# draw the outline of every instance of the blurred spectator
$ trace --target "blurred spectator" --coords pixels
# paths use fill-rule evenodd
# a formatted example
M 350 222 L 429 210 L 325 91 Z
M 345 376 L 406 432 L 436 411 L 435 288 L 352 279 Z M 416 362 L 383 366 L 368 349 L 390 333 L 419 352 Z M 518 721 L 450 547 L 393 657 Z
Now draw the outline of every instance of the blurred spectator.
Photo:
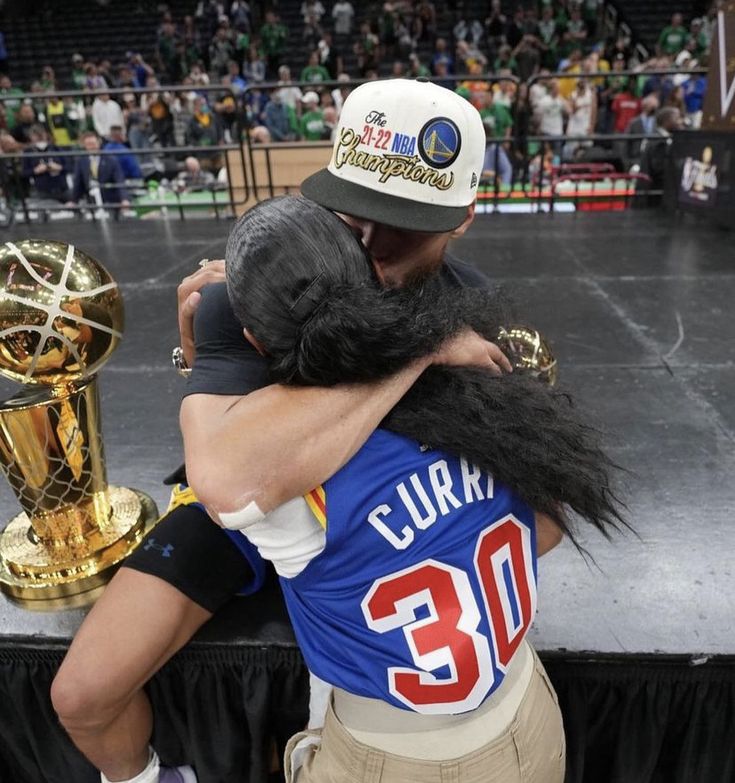
M 438 75 L 436 70 L 441 63 L 446 67 L 442 75 L 451 74 L 453 71 L 454 61 L 449 51 L 445 38 L 437 38 L 431 61 L 431 70 L 434 75 Z
M 43 67 L 39 81 L 43 92 L 54 92 L 57 88 L 56 79 L 54 69 L 49 65 Z
M 512 17 L 507 23 L 505 30 L 505 40 L 507 44 L 512 50 L 520 43 L 525 31 L 524 11 L 522 6 L 517 6 Z
M 114 156 L 121 168 L 125 179 L 142 179 L 143 176 L 140 165 L 136 157 L 130 150 L 130 146 L 126 143 L 123 128 L 117 125 L 110 127 L 109 138 L 103 145 L 101 149 L 106 150 L 117 151 L 122 154 Z
M 155 75 L 153 67 L 146 63 L 142 55 L 138 53 L 131 53 L 129 60 L 129 65 L 134 75 L 134 85 L 137 87 L 146 87 L 148 78 Z
M 298 124 L 294 110 L 283 102 L 281 95 L 281 90 L 274 90 L 264 111 L 264 125 L 269 131 L 271 140 L 275 142 L 292 141 L 298 138 Z
M 17 111 L 16 116 L 15 123 L 12 129 L 12 136 L 18 143 L 24 146 L 28 146 L 31 142 L 31 129 L 37 121 L 36 115 L 32 106 L 28 103 L 23 103 Z
M 352 4 L 346 0 L 337 0 L 334 5 L 332 11 L 332 15 L 334 22 L 334 31 L 336 36 L 348 36 L 351 34 L 353 21 L 355 14 Z
M 184 162 L 184 169 L 178 176 L 175 183 L 176 189 L 179 192 L 187 191 L 192 192 L 202 191 L 211 189 L 215 182 L 215 177 L 211 172 L 203 170 L 200 162 L 195 156 L 188 156 Z
M 191 84 L 196 87 L 205 87 L 210 84 L 210 80 L 209 76 L 203 67 L 201 63 L 197 62 L 190 67 L 189 78 Z
M 630 134 L 640 135 L 644 134 L 651 135 L 656 131 L 656 115 L 659 108 L 659 101 L 655 94 L 649 94 L 642 99 L 641 106 L 641 113 L 634 118 L 629 124 L 626 132 Z M 628 151 L 628 159 L 631 161 L 636 161 L 640 158 L 642 146 L 642 140 L 634 140 L 629 142 Z
M 126 135 L 131 148 L 136 149 L 147 149 L 151 147 L 149 136 L 149 128 L 150 122 L 148 114 L 143 108 L 138 105 L 134 94 L 130 93 L 126 93 L 122 95 L 123 101 L 123 114 L 125 118 Z
M 193 114 L 188 126 L 186 136 L 187 145 L 199 147 L 211 147 L 216 146 L 223 140 L 218 119 L 211 109 L 206 100 L 198 95 L 193 102 Z
M 493 91 L 487 91 L 482 94 L 479 99 L 479 111 L 485 130 L 486 139 L 491 140 L 499 140 L 504 141 L 510 137 L 513 124 L 513 118 L 511 113 L 507 107 L 503 105 L 495 103 L 493 99 Z
M 486 41 L 492 57 L 499 48 L 505 40 L 505 31 L 508 22 L 507 18 L 502 12 L 502 4 L 501 0 L 492 0 L 489 14 L 484 23 Z
M 319 50 L 314 50 L 309 55 L 307 64 L 302 70 L 300 77 L 300 81 L 305 82 L 318 83 L 330 80 L 330 75 L 326 68 L 320 64 Z
M 700 59 L 709 49 L 710 43 L 707 34 L 704 29 L 704 21 L 700 18 L 695 18 L 690 21 L 689 36 L 687 41 L 687 45 L 691 44 L 691 50 L 694 57 Z
M 85 77 L 85 89 L 92 91 L 107 89 L 108 85 L 103 76 L 99 74 L 97 67 L 94 63 L 88 63 L 84 65 Z
M 161 76 L 166 83 L 173 83 L 174 75 L 174 63 L 177 57 L 177 38 L 174 24 L 167 20 L 163 22 L 159 31 L 156 46 L 156 61 Z
M 209 56 L 210 70 L 212 77 L 217 79 L 227 73 L 228 64 L 235 56 L 235 48 L 231 38 L 229 25 L 222 24 L 218 26 L 216 33 L 209 46 Z
M 714 31 L 716 27 L 718 10 L 720 6 L 719 0 L 713 0 L 710 4 L 706 14 L 702 21 L 702 29 L 707 45 L 708 51 L 711 46 Z
M 300 122 L 300 132 L 303 139 L 307 141 L 314 141 L 324 139 L 326 134 L 326 128 L 322 111 L 319 107 L 319 97 L 317 93 L 313 91 L 309 91 L 303 96 L 302 101 L 304 105 L 304 112 L 301 117 Z
M 229 13 L 232 26 L 236 29 L 249 32 L 252 28 L 250 10 L 249 4 L 243 0 L 233 0 Z
M 240 70 L 237 62 L 233 60 L 228 63 L 228 71 L 229 85 L 236 96 L 239 96 L 247 87 L 247 82 L 240 74 Z
M 665 172 L 672 132 L 683 128 L 683 119 L 679 110 L 674 107 L 665 107 L 660 109 L 656 115 L 656 127 L 654 133 L 656 138 L 644 140 L 641 150 L 641 159 L 640 168 L 642 173 L 647 174 L 650 178 L 650 189 L 657 190 L 663 188 Z
M 400 60 L 395 60 L 392 65 L 391 69 L 390 78 L 406 78 L 406 68 L 404 63 Z
M 582 13 L 580 7 L 576 5 L 571 7 L 569 19 L 566 26 L 566 36 L 569 41 L 576 45 L 584 45 L 588 36 L 588 30 L 586 22 L 582 17 Z
M 214 109 L 219 125 L 222 129 L 224 141 L 230 143 L 235 140 L 236 132 L 235 126 L 237 121 L 237 105 L 234 97 L 230 92 L 225 90 L 217 94 L 214 103 Z M 222 86 L 226 88 L 230 86 L 230 77 L 226 75 L 222 79 Z
M 42 126 L 37 124 L 31 127 L 30 134 L 31 145 L 23 152 L 22 165 L 22 174 L 25 179 L 32 182 L 39 197 L 51 199 L 61 202 L 67 202 L 70 197 L 65 174 L 64 159 L 53 154 L 59 151 L 57 147 L 49 142 L 47 130 Z M 42 156 L 37 156 L 32 153 L 46 153 Z
M 684 98 L 684 91 L 682 86 L 675 86 L 668 94 L 663 102 L 663 107 L 672 107 L 678 109 L 678 110 L 683 121 L 686 116 L 686 106 Z
M 203 52 L 200 32 L 195 23 L 194 16 L 188 15 L 184 17 L 182 29 L 182 40 L 185 47 L 187 60 L 192 63 L 201 59 Z
M 409 55 L 409 67 L 407 77 L 413 79 L 421 77 L 429 77 L 431 74 L 428 68 L 422 64 L 417 53 L 413 52 Z
M 325 138 L 333 142 L 338 122 L 338 114 L 334 106 L 323 109 L 323 118 L 325 129 Z
M 671 18 L 671 23 L 661 31 L 658 40 L 658 47 L 660 52 L 666 55 L 676 55 L 685 45 L 688 35 L 686 28 L 683 25 L 683 17 L 681 13 L 674 13 Z
M 558 48 L 560 37 L 559 25 L 554 17 L 554 10 L 552 4 L 544 4 L 542 11 L 542 16 L 538 23 L 539 38 L 541 53 L 541 64 L 545 67 L 555 71 L 558 61 Z
M 517 73 L 518 68 L 518 64 L 513 55 L 513 49 L 508 45 L 502 45 L 498 51 L 498 53 L 493 65 L 493 72 L 496 73 L 503 69 L 507 69 L 513 73 Z
M 317 48 L 319 56 L 319 63 L 325 68 L 329 75 L 329 80 L 334 80 L 343 69 L 343 60 L 341 52 L 338 47 L 334 45 L 331 33 L 325 31 L 318 43 Z
M 277 15 L 273 11 L 268 11 L 265 15 L 265 22 L 261 28 L 259 33 L 266 62 L 268 75 L 273 76 L 277 75 L 277 70 L 281 62 L 288 38 L 288 30 L 280 21 Z
M 70 147 L 77 137 L 80 129 L 80 123 L 76 116 L 72 117 L 72 102 L 67 103 L 58 96 L 52 96 L 46 106 L 46 115 L 48 126 L 52 135 L 53 143 L 59 147 Z
M 344 101 L 353 88 L 346 84 L 343 84 L 333 89 L 331 93 L 335 108 L 338 115 L 341 111 Z M 340 73 L 337 78 L 337 82 L 350 82 L 350 76 L 346 73 Z
M 313 50 L 316 46 L 318 41 L 321 37 L 323 32 L 321 27 L 313 16 L 309 16 L 303 27 L 302 33 L 303 45 L 306 50 Z
M 514 73 L 523 81 L 527 81 L 537 70 L 540 64 L 541 59 L 540 52 L 540 39 L 535 35 L 527 33 L 523 37 L 512 53 L 511 59 L 515 60 L 516 66 Z
M 110 129 L 113 125 L 123 127 L 124 125 L 124 119 L 121 107 L 116 101 L 112 100 L 109 94 L 106 93 L 96 96 L 92 106 L 92 117 L 94 128 L 98 135 L 105 139 L 109 136 Z
M 611 108 L 613 119 L 612 129 L 614 133 L 624 133 L 629 132 L 628 130 L 633 119 L 640 113 L 641 107 L 641 101 L 632 92 L 629 85 L 629 81 L 626 76 L 624 84 L 614 97 L 612 101 Z
M 559 79 L 553 78 L 548 81 L 548 93 L 540 98 L 536 107 L 536 113 L 540 135 L 548 136 L 563 136 L 565 118 L 570 112 L 569 104 L 560 93 Z M 561 153 L 561 142 L 554 142 L 552 146 L 557 155 Z
M 264 81 L 267 74 L 267 65 L 256 45 L 251 45 L 246 61 L 243 65 L 243 75 L 250 84 L 256 84 Z
M 569 98 L 576 87 L 577 81 L 576 76 L 582 72 L 583 54 L 582 49 L 576 46 L 571 51 L 569 57 L 559 63 L 559 69 L 566 74 L 574 75 L 575 78 L 569 78 L 563 77 L 559 79 L 559 85 L 560 93 L 565 99 Z
M 597 116 L 597 96 L 588 79 L 578 79 L 576 89 L 569 98 L 569 117 L 565 134 L 569 137 L 590 135 L 594 134 Z M 591 146 L 593 141 L 567 141 L 563 153 L 564 159 L 572 159 L 580 147 Z
M 434 80 L 436 84 L 450 90 L 454 89 L 454 82 L 449 78 L 443 78 L 451 76 L 450 75 L 445 61 L 439 61 L 436 66 L 436 70 L 434 74 L 435 78 Z
M 475 47 L 478 46 L 482 38 L 484 31 L 482 24 L 476 19 L 469 23 L 463 17 L 455 25 L 452 31 L 455 41 L 463 41 L 471 44 Z
M 166 92 L 155 91 L 150 93 L 141 94 L 141 108 L 148 114 L 151 124 L 151 130 L 157 141 L 163 146 L 171 146 L 175 145 L 174 130 L 174 122 L 171 110 L 172 96 Z M 150 88 L 159 86 L 156 78 L 149 75 L 146 86 Z
M 496 181 L 501 184 L 508 186 L 512 183 L 513 168 L 506 150 L 503 145 L 488 138 L 488 142 L 486 146 L 481 176 L 480 180 L 481 184 L 494 184 Z
M 12 131 L 15 126 L 16 120 L 16 116 L 21 105 L 21 100 L 12 96 L 17 95 L 21 95 L 23 91 L 13 86 L 9 76 L 3 74 L 0 78 L 0 99 L 3 103 L 5 108 L 7 129 Z
M 485 69 L 488 63 L 487 59 L 483 53 L 476 47 L 470 44 L 466 41 L 458 41 L 456 45 L 456 72 L 460 74 L 465 73 L 470 73 L 471 69 L 474 64 L 479 64 L 481 69 Z
M 211 39 L 215 33 L 217 27 L 224 12 L 223 4 L 215 0 L 200 0 L 195 10 L 195 18 L 200 20 L 200 24 L 207 40 Z
M 501 78 L 497 83 L 493 85 L 494 99 L 494 103 L 505 106 L 506 108 L 510 109 L 514 101 L 516 90 L 516 86 L 514 82 L 509 79 Z M 501 69 L 498 74 L 499 77 L 511 76 L 510 70 L 505 69 Z
M 81 144 L 88 154 L 76 158 L 73 178 L 72 203 L 78 204 L 82 198 L 93 199 L 97 188 L 102 203 L 106 205 L 113 204 L 118 204 L 123 207 L 129 207 L 128 195 L 124 185 L 124 176 L 119 163 L 113 155 L 99 155 L 100 147 L 100 141 L 96 133 L 88 131 L 81 135 Z
M 301 14 L 305 24 L 312 20 L 319 26 L 325 13 L 325 8 L 319 0 L 305 0 L 301 5 Z
M 296 113 L 300 112 L 301 106 L 302 90 L 298 87 L 293 85 L 290 68 L 286 65 L 282 65 L 278 71 L 278 83 L 281 87 L 277 92 L 282 103 Z
M 683 83 L 684 98 L 686 109 L 686 114 L 690 127 L 697 130 L 701 127 L 702 113 L 702 109 L 707 86 L 707 78 L 702 74 L 692 75 Z
M 378 64 L 378 50 L 380 42 L 377 35 L 373 34 L 369 22 L 363 22 L 360 26 L 360 33 L 358 39 L 354 45 L 354 51 L 356 55 L 358 69 L 361 76 L 366 76 L 368 71 L 376 69 Z
M 77 90 L 82 90 L 86 88 L 87 76 L 84 66 L 84 59 L 82 55 L 78 53 L 72 55 L 71 61 L 72 65 L 71 72 L 71 88 Z
M 127 64 L 123 64 L 118 67 L 116 80 L 114 82 L 114 87 L 122 89 L 134 89 L 137 85 L 135 76 L 131 68 Z
M 416 7 L 416 12 L 414 22 L 414 36 L 416 41 L 433 41 L 436 36 L 437 27 L 436 22 L 436 9 L 433 3 L 428 0 L 421 0 Z

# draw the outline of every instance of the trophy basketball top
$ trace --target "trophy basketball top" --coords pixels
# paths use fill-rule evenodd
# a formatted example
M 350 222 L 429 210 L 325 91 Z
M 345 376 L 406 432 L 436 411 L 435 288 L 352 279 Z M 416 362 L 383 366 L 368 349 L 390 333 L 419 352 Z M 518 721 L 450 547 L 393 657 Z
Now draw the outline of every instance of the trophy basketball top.
M 97 372 L 116 348 L 124 327 L 124 313 L 121 293 L 116 282 L 98 261 L 71 245 L 56 241 L 28 239 L 0 244 L 0 374 L 25 384 L 65 385 L 83 380 Z

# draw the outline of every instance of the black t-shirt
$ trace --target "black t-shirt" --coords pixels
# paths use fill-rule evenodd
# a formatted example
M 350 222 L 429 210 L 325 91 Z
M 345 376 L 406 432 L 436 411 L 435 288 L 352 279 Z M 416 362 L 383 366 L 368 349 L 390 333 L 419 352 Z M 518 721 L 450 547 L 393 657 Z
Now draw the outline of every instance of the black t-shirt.
M 244 337 L 243 331 L 230 306 L 225 283 L 204 287 L 201 301 L 195 317 L 194 332 L 196 347 L 196 360 L 187 384 L 185 394 L 245 395 L 269 384 L 267 362 Z M 474 267 L 447 254 L 440 273 L 447 286 L 481 288 L 489 286 L 489 280 Z

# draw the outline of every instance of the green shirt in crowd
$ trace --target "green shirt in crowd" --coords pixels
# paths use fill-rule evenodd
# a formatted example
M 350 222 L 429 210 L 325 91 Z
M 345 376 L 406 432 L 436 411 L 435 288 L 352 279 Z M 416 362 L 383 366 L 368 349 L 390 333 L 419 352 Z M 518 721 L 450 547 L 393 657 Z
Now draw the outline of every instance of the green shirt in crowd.
M 310 141 L 323 139 L 325 135 L 326 129 L 323 119 L 323 114 L 321 110 L 317 109 L 316 110 L 307 112 L 301 116 L 300 125 L 300 133 L 304 140 Z
M 480 115 L 486 130 L 486 137 L 496 139 L 505 139 L 508 130 L 512 127 L 513 119 L 511 114 L 507 107 L 499 104 L 494 104 L 481 110 Z
M 260 36 L 263 52 L 267 57 L 280 55 L 283 51 L 287 41 L 288 35 L 287 28 L 281 23 L 271 24 L 265 23 L 260 30 Z
M 21 100 L 16 98 L 8 97 L 15 95 L 21 95 L 23 91 L 14 87 L 7 89 L 0 89 L 0 99 L 4 104 L 6 112 L 6 120 L 8 129 L 11 130 L 15 127 L 16 121 L 16 115 L 21 105 Z
M 325 67 L 321 65 L 314 66 L 307 66 L 301 71 L 300 80 L 306 82 L 312 82 L 316 83 L 320 82 L 329 81 L 331 77 L 329 73 Z
M 688 34 L 685 28 L 680 26 L 679 27 L 667 26 L 662 31 L 659 38 L 658 43 L 661 49 L 664 54 L 673 55 L 677 54 L 684 46 L 686 42 Z

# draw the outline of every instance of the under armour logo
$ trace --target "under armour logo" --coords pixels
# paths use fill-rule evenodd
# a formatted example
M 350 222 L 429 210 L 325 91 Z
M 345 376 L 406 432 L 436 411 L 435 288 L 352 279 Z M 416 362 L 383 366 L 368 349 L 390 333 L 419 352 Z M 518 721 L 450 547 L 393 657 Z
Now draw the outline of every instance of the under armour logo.
M 151 549 L 153 549 L 161 552 L 161 556 L 166 558 L 170 557 L 173 550 L 174 550 L 174 546 L 170 544 L 162 545 L 156 543 L 155 538 L 150 538 L 147 542 L 144 547 L 144 551 L 148 551 Z

